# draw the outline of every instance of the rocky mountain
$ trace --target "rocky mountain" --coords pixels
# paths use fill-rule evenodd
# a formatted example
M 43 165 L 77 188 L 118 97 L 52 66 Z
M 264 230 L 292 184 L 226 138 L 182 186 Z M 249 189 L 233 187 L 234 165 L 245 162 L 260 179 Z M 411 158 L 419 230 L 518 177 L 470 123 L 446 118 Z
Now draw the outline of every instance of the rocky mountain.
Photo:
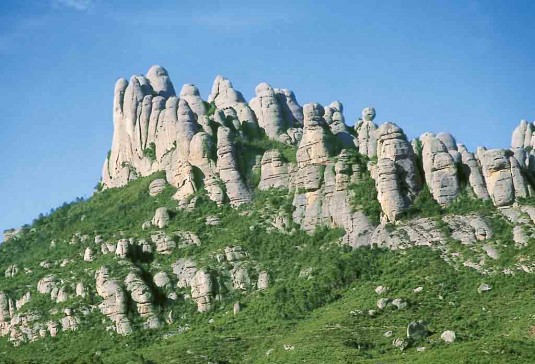
M 183 362 L 354 362 L 362 359 L 434 362 L 454 362 L 472 347 L 483 359 L 479 362 L 529 360 L 534 356 L 525 346 L 534 344 L 535 325 L 532 311 L 535 233 L 535 124 L 524 121 L 513 131 L 511 150 L 479 148 L 472 153 L 448 133 L 425 133 L 411 141 L 394 122 L 375 124 L 375 108 L 365 107 L 355 126 L 346 125 L 343 106 L 338 100 L 325 107 L 315 102 L 301 107 L 292 91 L 260 83 L 249 103 L 227 78 L 217 75 L 207 102 L 194 84 L 184 84 L 178 95 L 165 68 L 153 65 L 146 74 L 116 81 L 114 96 L 112 147 L 106 158 L 99 187 L 91 199 L 68 204 L 22 228 L 6 231 L 0 251 L 0 265 L 6 271 L 0 282 L 0 353 L 10 362 L 41 362 L 31 353 L 43 349 L 43 362 L 159 362 L 174 354 Z M 488 348 L 488 342 L 502 341 L 510 332 L 500 320 L 516 319 L 508 354 Z M 310 334 L 328 344 L 324 352 L 306 338 Z M 127 345 L 136 345 L 132 353 L 123 353 Z M 496 312 L 499 318 L 489 319 L 486 312 Z M 79 339 L 92 345 L 81 349 Z

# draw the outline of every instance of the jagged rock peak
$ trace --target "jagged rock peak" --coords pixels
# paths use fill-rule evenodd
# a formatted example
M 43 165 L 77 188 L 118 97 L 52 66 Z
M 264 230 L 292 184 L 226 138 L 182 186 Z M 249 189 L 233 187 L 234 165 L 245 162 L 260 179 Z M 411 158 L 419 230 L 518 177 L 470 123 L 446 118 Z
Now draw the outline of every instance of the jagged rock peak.
M 166 69 L 159 65 L 153 65 L 148 71 L 146 77 L 149 81 L 152 88 L 157 95 L 165 97 L 175 96 L 176 95 L 174 87 L 171 81 L 168 73 Z

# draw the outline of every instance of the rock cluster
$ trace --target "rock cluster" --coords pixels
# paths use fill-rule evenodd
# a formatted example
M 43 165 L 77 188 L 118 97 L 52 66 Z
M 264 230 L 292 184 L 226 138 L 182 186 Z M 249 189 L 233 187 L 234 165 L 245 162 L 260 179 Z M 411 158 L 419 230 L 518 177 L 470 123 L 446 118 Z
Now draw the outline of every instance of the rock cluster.
M 105 188 L 119 187 L 140 176 L 145 176 L 157 171 L 165 171 L 166 179 L 157 179 L 151 183 L 149 190 L 151 196 L 159 195 L 167 182 L 177 189 L 175 196 L 181 208 L 191 208 L 190 197 L 203 187 L 208 197 L 220 205 L 227 201 L 234 207 L 251 201 L 254 189 L 249 174 L 260 173 L 259 189 L 284 188 L 294 194 L 294 211 L 292 219 L 307 232 L 322 224 L 346 229 L 345 242 L 353 246 L 369 244 L 373 227 L 366 217 L 351 202 L 351 184 L 357 183 L 361 174 L 369 172 L 375 181 L 378 201 L 381 205 L 383 222 L 396 221 L 412 204 L 424 186 L 442 207 L 451 204 L 463 191 L 465 181 L 472 195 L 481 199 L 491 199 L 495 206 L 512 206 L 518 199 L 533 195 L 535 165 L 533 124 L 523 120 L 513 133 L 511 150 L 477 148 L 477 153 L 471 153 L 449 133 L 425 133 L 410 142 L 401 128 L 393 123 L 375 124 L 375 108 L 366 107 L 354 129 L 346 126 L 342 103 L 336 101 L 324 107 L 316 103 L 300 106 L 291 90 L 274 88 L 264 81 L 255 88 L 255 95 L 248 104 L 227 78 L 217 75 L 207 102 L 203 101 L 197 88 L 186 83 L 177 97 L 166 70 L 160 66 L 153 66 L 145 76 L 133 76 L 130 80 L 120 79 L 116 84 L 114 104 L 114 134 L 112 148 L 104 166 L 102 183 Z M 273 141 L 295 146 L 295 163 L 290 162 L 280 148 L 266 150 L 257 156 L 254 164 L 244 165 L 243 150 L 238 149 L 239 140 L 260 139 L 262 134 Z M 349 156 L 353 151 L 371 160 L 366 167 Z M 154 217 L 153 223 L 163 229 L 166 219 L 164 215 Z
M 95 273 L 96 287 L 96 293 L 104 300 L 99 304 L 99 308 L 103 314 L 109 318 L 115 325 L 115 331 L 121 335 L 127 335 L 132 333 L 132 328 L 129 320 L 127 316 L 127 296 L 123 287 L 115 280 L 110 277 L 110 273 L 108 267 L 102 267 Z

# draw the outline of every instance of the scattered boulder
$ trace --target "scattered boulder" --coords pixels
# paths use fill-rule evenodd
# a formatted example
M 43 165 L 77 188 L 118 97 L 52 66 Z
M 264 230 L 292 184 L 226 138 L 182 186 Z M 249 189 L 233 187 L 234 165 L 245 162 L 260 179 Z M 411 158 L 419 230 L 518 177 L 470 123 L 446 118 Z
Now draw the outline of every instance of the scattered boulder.
M 440 336 L 443 341 L 447 343 L 451 343 L 455 341 L 456 337 L 456 335 L 454 331 L 449 330 L 442 332 L 441 336 Z
M 490 291 L 492 288 L 493 287 L 488 284 L 484 283 L 481 283 L 477 290 L 479 292 L 477 293 L 482 293 Z
M 267 271 L 261 271 L 259 274 L 258 278 L 257 287 L 260 290 L 264 290 L 268 288 L 269 286 L 269 282 L 270 280 L 269 275 Z
M 170 219 L 169 214 L 167 208 L 163 207 L 159 207 L 155 212 L 155 214 L 152 220 L 152 225 L 156 226 L 161 229 L 165 228 L 168 224 Z
M 154 197 L 160 194 L 165 188 L 167 184 L 166 180 L 164 179 L 156 179 L 150 183 L 149 188 L 149 196 Z

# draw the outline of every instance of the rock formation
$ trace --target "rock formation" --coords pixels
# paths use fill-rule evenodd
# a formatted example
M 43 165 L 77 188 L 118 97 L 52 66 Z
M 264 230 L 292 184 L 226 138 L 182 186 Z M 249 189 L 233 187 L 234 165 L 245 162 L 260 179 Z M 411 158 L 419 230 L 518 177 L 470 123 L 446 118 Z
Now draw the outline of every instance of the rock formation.
M 322 224 L 344 227 L 349 236 L 368 237 L 373 228 L 352 204 L 349 185 L 358 182 L 358 174 L 369 172 L 348 159 L 349 151 L 355 151 L 371 161 L 367 168 L 375 180 L 378 201 L 382 209 L 384 221 L 396 221 L 412 204 L 425 184 L 433 197 L 442 207 L 452 204 L 468 184 L 471 194 L 480 199 L 491 199 L 495 206 L 510 206 L 520 198 L 531 196 L 534 191 L 535 156 L 532 152 L 534 125 L 523 120 L 513 133 L 511 151 L 478 149 L 477 153 L 471 153 L 449 133 L 425 133 L 410 143 L 400 126 L 392 123 L 374 124 L 376 112 L 373 107 L 365 107 L 353 131 L 345 123 L 342 103 L 335 101 L 326 107 L 313 103 L 300 107 L 292 90 L 274 88 L 264 81 L 256 87 L 253 99 L 248 103 L 227 78 L 217 75 L 207 102 L 203 101 L 196 86 L 186 83 L 177 97 L 167 72 L 162 66 L 152 66 L 146 76 L 138 75 L 117 81 L 114 96 L 114 135 L 111 150 L 104 164 L 102 182 L 104 188 L 119 187 L 140 176 L 145 176 L 157 171 L 165 171 L 167 178 L 154 181 L 148 190 L 151 196 L 157 196 L 169 182 L 176 190 L 174 197 L 179 203 L 179 208 L 192 208 L 191 196 L 202 190 L 213 201 L 220 205 L 227 201 L 234 207 L 251 201 L 255 189 L 284 188 L 293 193 L 295 210 L 292 219 L 308 232 Z M 246 164 L 244 150 L 237 148 L 243 140 L 262 138 L 262 132 L 270 140 L 296 146 L 294 163 L 289 162 L 281 148 L 268 149 L 255 156 L 257 162 Z M 251 173 L 261 174 L 258 186 L 251 186 Z M 153 220 L 162 229 L 166 218 Z M 359 238 L 359 245 L 368 238 Z M 347 238 L 354 244 L 355 238 Z

